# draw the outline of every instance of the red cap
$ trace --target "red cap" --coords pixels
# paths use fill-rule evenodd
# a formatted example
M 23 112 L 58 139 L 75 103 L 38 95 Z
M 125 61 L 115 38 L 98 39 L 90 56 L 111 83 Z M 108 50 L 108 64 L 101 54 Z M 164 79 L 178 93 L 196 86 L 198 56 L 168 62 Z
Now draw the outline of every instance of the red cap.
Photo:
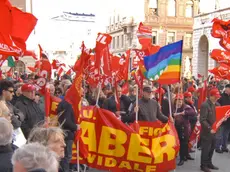
M 221 96 L 218 89 L 214 88 L 212 89 L 211 89 L 209 93 L 211 95 L 209 96 L 214 96 L 218 98 L 222 97 Z
M 159 88 L 154 91 L 154 92 L 160 94 L 158 93 L 162 94 L 165 94 L 165 90 L 163 88 Z
M 176 99 L 177 100 L 178 99 L 183 100 L 184 98 L 183 94 L 176 94 L 175 100 Z
M 35 91 L 36 89 L 37 88 L 33 85 L 31 84 L 24 84 L 23 86 L 22 84 L 21 90 L 22 92 L 26 92 Z
M 196 91 L 196 89 L 192 86 L 188 88 L 188 92 L 191 92 L 192 93 Z
M 184 95 L 185 98 L 190 97 L 192 97 L 192 93 L 190 92 L 185 92 Z

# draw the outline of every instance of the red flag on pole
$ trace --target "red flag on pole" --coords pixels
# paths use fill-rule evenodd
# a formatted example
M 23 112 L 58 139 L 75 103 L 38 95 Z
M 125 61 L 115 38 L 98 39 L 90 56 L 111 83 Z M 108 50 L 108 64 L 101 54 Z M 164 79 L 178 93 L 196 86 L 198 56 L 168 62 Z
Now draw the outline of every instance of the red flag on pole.
M 218 129 L 224 121 L 226 121 L 230 116 L 230 106 L 220 106 L 216 107 L 216 120 L 212 127 L 213 130 L 215 131 L 219 130 Z

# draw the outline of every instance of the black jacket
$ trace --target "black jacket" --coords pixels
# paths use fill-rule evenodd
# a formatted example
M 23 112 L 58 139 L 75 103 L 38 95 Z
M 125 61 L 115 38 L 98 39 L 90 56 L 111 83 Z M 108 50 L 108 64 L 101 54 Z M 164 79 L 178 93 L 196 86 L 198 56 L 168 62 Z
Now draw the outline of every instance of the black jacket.
M 105 100 L 103 106 L 102 105 L 103 109 L 104 109 L 108 110 L 114 113 L 118 111 L 116 106 L 115 96 L 111 96 L 111 97 Z M 120 109 L 119 111 L 123 111 L 127 113 L 128 113 L 129 105 L 130 107 L 131 102 L 130 98 L 124 95 L 123 94 L 120 98 Z
M 6 104 L 9 110 L 12 115 L 11 120 L 12 120 L 12 124 L 15 130 L 16 129 L 18 128 L 21 127 L 22 122 L 23 122 L 25 117 L 24 116 L 24 115 L 19 109 L 14 106 L 8 101 L 6 101 Z
M 59 118 L 59 122 L 62 126 L 62 127 L 67 133 L 66 138 L 64 139 L 69 140 L 74 140 L 74 136 L 75 132 L 77 129 L 76 121 L 75 118 L 73 109 L 71 104 L 64 100 L 62 100 L 59 104 L 57 108 L 57 113 L 60 114 L 61 114 Z
M 15 105 L 16 109 L 17 108 L 24 114 L 25 118 L 23 122 L 22 123 L 21 128 L 26 139 L 28 136 L 30 132 L 34 127 L 36 125 L 44 120 L 45 114 L 42 112 L 37 103 L 30 99 L 22 95 L 21 95 Z
M 221 97 L 218 101 L 218 102 L 221 106 L 225 106 L 230 105 L 230 95 L 229 95 L 225 93 L 224 92 L 221 96 Z M 227 121 L 223 122 L 223 125 L 230 125 L 230 118 L 228 118 Z
M 6 145 L 8 146 L 0 146 L 0 172 L 13 172 L 13 166 L 11 162 L 12 154 L 13 156 L 13 151 L 11 147 L 11 145 Z

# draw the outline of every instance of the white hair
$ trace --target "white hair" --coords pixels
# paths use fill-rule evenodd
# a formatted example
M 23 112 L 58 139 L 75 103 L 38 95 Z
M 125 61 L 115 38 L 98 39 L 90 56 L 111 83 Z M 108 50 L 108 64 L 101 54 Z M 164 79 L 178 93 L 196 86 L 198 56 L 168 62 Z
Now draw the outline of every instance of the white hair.
M 13 128 L 11 123 L 6 119 L 2 117 L 0 117 L 0 132 L 1 130 L 0 135 L 0 146 L 5 146 L 11 143 L 12 143 Z
M 57 172 L 58 170 L 59 163 L 58 162 L 56 154 L 47 147 L 44 146 L 38 143 L 29 143 L 31 144 L 24 145 L 15 151 L 12 158 L 12 163 L 14 166 L 16 162 L 19 163 L 28 171 L 39 169 L 43 169 L 47 171 L 48 172 Z

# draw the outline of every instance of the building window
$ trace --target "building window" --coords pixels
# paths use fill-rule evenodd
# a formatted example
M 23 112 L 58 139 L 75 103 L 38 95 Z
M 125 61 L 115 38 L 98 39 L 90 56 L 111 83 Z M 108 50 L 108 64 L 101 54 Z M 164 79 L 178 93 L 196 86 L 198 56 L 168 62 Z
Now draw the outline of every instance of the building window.
M 171 44 L 171 43 L 175 42 L 175 32 L 168 32 L 167 37 L 167 44 Z
M 176 15 L 176 1 L 174 0 L 168 0 L 168 16 L 170 16 L 175 17 Z
M 24 73 L 26 68 L 25 64 L 21 61 L 19 60 L 15 62 L 15 66 L 13 70 L 18 72 L 19 73 Z
M 158 0 L 150 0 L 149 3 L 149 8 L 152 13 L 153 11 L 153 14 L 158 14 Z
M 124 35 L 122 35 L 121 38 L 121 48 L 124 48 Z
M 193 2 L 192 1 L 188 1 L 186 4 L 186 17 L 192 18 L 193 16 Z
M 113 37 L 112 42 L 112 48 L 115 49 L 115 40 L 116 42 L 115 37 Z
M 119 36 L 117 36 L 116 41 L 116 49 L 119 49 Z
M 190 48 L 192 48 L 193 44 L 192 46 L 192 33 L 186 33 L 184 42 L 185 46 L 185 47 Z
M 152 34 L 152 44 L 157 44 L 157 31 L 153 31 Z

